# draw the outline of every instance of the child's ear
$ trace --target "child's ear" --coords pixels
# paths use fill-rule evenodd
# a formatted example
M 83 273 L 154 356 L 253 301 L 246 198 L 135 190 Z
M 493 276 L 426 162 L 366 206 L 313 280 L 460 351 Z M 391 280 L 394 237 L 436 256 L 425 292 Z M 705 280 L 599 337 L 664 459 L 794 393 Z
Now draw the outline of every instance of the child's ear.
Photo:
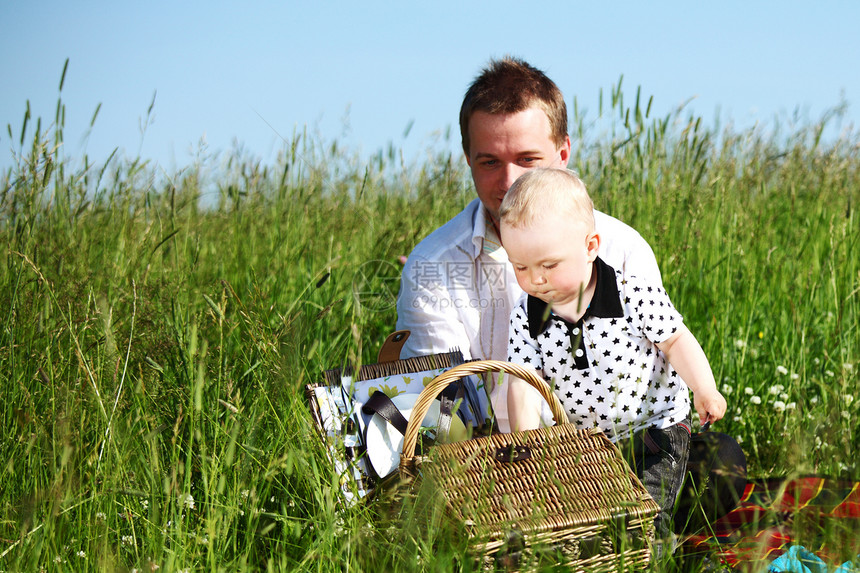
M 586 239 L 587 256 L 588 262 L 593 262 L 597 258 L 600 244 L 600 238 L 599 234 L 595 232 L 588 235 Z

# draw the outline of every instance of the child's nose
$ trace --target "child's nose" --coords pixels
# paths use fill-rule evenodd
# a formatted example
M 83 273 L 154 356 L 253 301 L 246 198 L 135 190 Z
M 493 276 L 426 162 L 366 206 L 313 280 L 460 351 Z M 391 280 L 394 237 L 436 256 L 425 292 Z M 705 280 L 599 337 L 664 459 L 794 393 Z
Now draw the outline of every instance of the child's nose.
M 533 271 L 531 279 L 533 284 L 539 285 L 545 283 L 546 279 L 542 271 Z

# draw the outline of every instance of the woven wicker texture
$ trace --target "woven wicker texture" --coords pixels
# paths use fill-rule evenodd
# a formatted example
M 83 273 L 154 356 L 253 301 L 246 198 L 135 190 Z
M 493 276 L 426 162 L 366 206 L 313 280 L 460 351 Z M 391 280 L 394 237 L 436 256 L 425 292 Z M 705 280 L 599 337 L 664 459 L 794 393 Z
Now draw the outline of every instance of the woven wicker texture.
M 351 376 L 357 381 L 371 379 L 399 374 L 405 374 L 450 367 L 463 362 L 463 355 L 458 349 L 450 352 L 410 358 L 387 362 L 363 365 L 356 370 L 350 367 L 332 369 L 324 371 L 324 386 L 336 386 L 342 383 L 342 376 L 347 375 Z
M 418 425 L 409 422 L 400 467 L 401 477 L 430 483 L 445 499 L 448 510 L 454 518 L 467 525 L 474 540 L 475 553 L 490 555 L 511 542 L 511 531 L 520 535 L 526 547 L 549 546 L 565 555 L 570 564 L 615 567 L 619 558 L 628 564 L 648 562 L 649 555 L 646 540 L 653 535 L 652 522 L 658 508 L 614 445 L 597 429 L 580 430 L 567 423 L 562 407 L 550 388 L 530 369 L 499 361 L 476 361 L 455 367 L 434 379 L 419 396 L 411 420 L 420 420 L 432 400 L 452 379 L 469 374 L 500 371 L 522 378 L 536 388 L 551 406 L 557 425 L 550 428 L 490 436 L 452 444 L 436 445 L 428 456 L 414 456 Z

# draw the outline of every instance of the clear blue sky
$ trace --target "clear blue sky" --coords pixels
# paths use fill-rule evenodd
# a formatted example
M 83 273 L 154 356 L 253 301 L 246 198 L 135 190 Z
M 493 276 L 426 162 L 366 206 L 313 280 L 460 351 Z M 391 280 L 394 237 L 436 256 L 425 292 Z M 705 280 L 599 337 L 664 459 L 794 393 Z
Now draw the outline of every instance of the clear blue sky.
M 797 109 L 812 120 L 844 100 L 849 104 L 845 124 L 860 125 L 860 3 L 856 2 L 637 2 L 420 2 L 123 2 L 2 0 L 0 46 L 0 167 L 11 164 L 10 146 L 16 149 L 27 99 L 45 127 L 53 120 L 64 59 L 71 59 L 62 96 L 66 106 L 66 155 L 79 159 L 86 150 L 92 163 L 104 161 L 115 146 L 124 154 L 153 160 L 169 171 L 188 163 L 198 142 L 204 135 L 210 150 L 230 151 L 235 141 L 264 162 L 272 161 L 281 144 L 275 131 L 289 138 L 294 130 L 306 127 L 321 138 L 371 153 L 392 142 L 414 152 L 451 127 L 455 143 L 460 136 L 455 122 L 464 89 L 490 57 L 517 54 L 548 73 L 571 99 L 596 113 L 599 88 L 607 92 L 623 73 L 626 96 L 632 99 L 637 85 L 654 98 L 654 111 L 661 115 L 693 97 L 690 108 L 710 121 L 719 108 L 721 117 L 744 126 L 791 116 Z M 153 121 L 142 138 L 139 126 L 156 91 Z M 103 105 L 91 135 L 83 138 L 98 103 Z M 10 139 L 5 125 L 10 124 L 15 138 Z M 405 142 L 404 130 L 414 121 Z

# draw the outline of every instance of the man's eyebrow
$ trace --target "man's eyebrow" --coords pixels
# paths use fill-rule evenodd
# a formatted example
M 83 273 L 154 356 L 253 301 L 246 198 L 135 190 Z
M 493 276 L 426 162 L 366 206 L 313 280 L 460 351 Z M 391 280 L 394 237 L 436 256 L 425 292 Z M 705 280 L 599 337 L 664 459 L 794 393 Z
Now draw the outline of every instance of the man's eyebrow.
M 537 149 L 535 150 L 527 150 L 521 151 L 516 154 L 517 157 L 540 155 L 544 153 Z M 492 153 L 486 152 L 477 152 L 475 156 L 476 159 L 481 158 L 495 158 L 498 156 Z

